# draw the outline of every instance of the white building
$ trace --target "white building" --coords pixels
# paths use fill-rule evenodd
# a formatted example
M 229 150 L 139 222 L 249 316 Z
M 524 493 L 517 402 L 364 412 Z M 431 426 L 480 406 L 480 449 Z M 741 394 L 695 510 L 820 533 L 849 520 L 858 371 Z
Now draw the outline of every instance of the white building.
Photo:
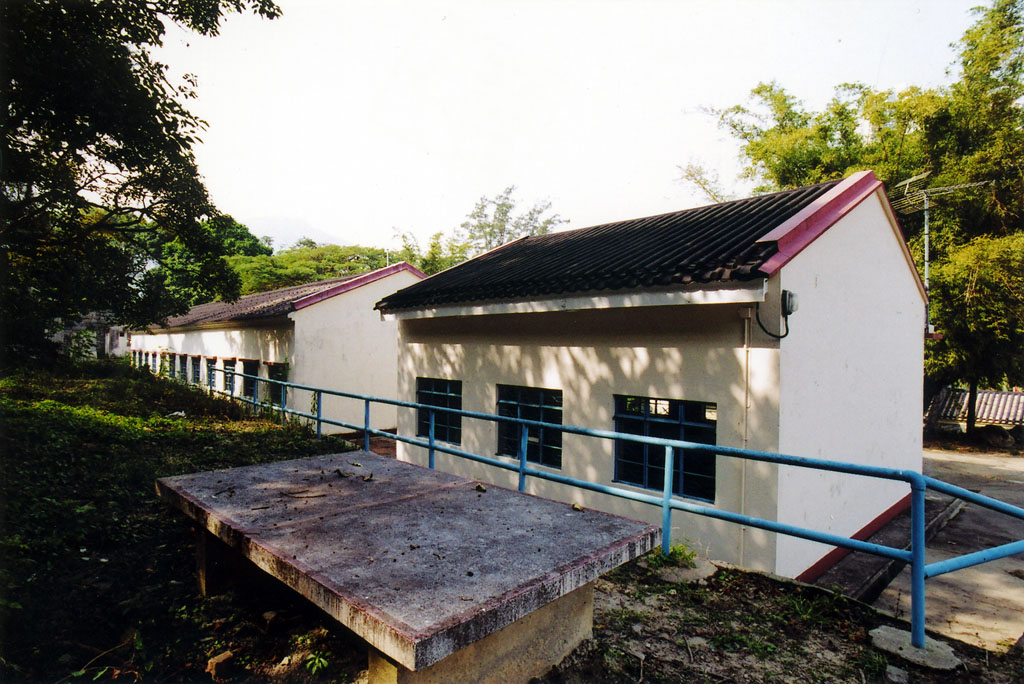
M 455 408 L 855 463 L 920 470 L 924 289 L 880 182 L 868 171 L 839 181 L 679 212 L 517 240 L 382 299 L 376 307 L 399 321 L 399 398 Z M 865 537 L 909 504 L 909 487 L 900 483 L 727 458 L 688 456 L 675 483 L 677 495 L 723 509 L 848 536 Z M 717 559 L 812 580 L 843 554 L 826 546 L 676 511 L 672 536 Z M 662 489 L 664 450 L 536 429 L 530 431 L 529 461 L 571 477 L 643 491 Z M 469 452 L 515 461 L 516 435 L 492 422 L 441 416 L 434 436 Z M 658 508 L 531 478 L 530 492 L 653 522 L 661 520 Z M 438 453 L 438 467 L 506 486 L 516 486 L 516 474 Z M 398 415 L 399 434 L 426 434 L 426 417 L 404 408 Z M 424 464 L 426 450 L 400 443 L 398 458 Z M 786 318 L 779 311 L 789 292 L 797 294 L 799 309 Z
M 251 396 L 254 382 L 240 378 L 226 384 L 224 374 L 210 369 L 229 369 L 242 373 L 300 384 L 392 398 L 397 394 L 396 347 L 396 322 L 383 320 L 373 308 L 374 302 L 387 293 L 419 281 L 425 275 L 405 262 L 367 273 L 244 296 L 233 302 L 214 302 L 193 307 L 187 314 L 169 320 L 166 327 L 131 334 L 129 348 L 134 363 L 198 384 L 209 385 L 212 378 L 214 389 Z M 363 402 L 326 396 L 321 409 L 325 417 L 363 424 Z M 395 426 L 395 409 L 377 404 L 371 414 L 373 427 L 385 428 Z M 287 392 L 286 405 L 311 413 L 312 393 L 296 390 Z M 267 383 L 260 383 L 260 399 L 279 402 L 278 390 L 266 397 Z

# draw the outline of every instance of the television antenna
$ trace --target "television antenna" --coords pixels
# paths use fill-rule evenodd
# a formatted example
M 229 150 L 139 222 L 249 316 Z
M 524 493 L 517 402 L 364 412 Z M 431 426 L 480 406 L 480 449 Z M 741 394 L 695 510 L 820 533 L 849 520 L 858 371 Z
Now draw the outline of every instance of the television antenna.
M 926 295 L 929 291 L 930 281 L 930 239 L 929 220 L 930 198 L 936 196 L 952 193 L 964 189 L 990 184 L 993 181 L 984 181 L 947 186 L 926 188 L 921 187 L 931 172 L 927 171 L 896 184 L 894 188 L 904 187 L 903 195 L 891 203 L 893 209 L 904 215 L 908 215 L 924 211 L 924 284 Z M 930 306 L 926 303 L 926 336 L 935 336 L 935 330 L 930 321 Z

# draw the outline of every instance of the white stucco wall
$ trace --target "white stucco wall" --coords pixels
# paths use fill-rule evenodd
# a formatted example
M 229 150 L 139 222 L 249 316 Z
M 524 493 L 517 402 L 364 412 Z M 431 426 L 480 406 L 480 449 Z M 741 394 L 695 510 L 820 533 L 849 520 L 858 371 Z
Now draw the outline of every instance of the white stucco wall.
M 207 357 L 259 359 L 272 362 L 287 362 L 291 355 L 292 341 L 292 328 L 287 322 L 283 322 L 277 327 L 249 328 L 218 328 L 178 332 L 132 333 L 131 348 L 135 350 L 182 353 Z
M 798 293 L 799 309 L 790 319 L 791 334 L 781 341 L 779 450 L 793 455 L 873 465 L 920 470 L 924 304 L 895 232 L 877 194 L 870 196 L 794 258 L 770 282 L 769 302 L 776 302 L 781 287 Z M 849 536 L 858 531 L 909 493 L 909 486 L 875 479 L 786 467 L 779 469 L 779 521 Z M 801 573 L 832 548 L 780 535 L 776 573 L 791 576 Z M 766 325 L 773 330 L 779 320 L 775 316 Z
M 496 383 L 563 390 L 563 423 L 613 430 L 614 394 L 714 402 L 718 404 L 717 443 L 743 447 L 745 380 L 744 321 L 736 304 L 678 306 L 403 320 L 400 327 L 399 397 L 415 402 L 416 376 L 462 380 L 464 409 L 496 413 Z M 773 535 L 678 512 L 673 519 L 673 537 L 717 558 L 765 569 L 775 568 Z M 718 457 L 716 507 L 772 518 L 775 514 L 776 467 L 765 464 L 746 464 L 730 459 Z M 764 347 L 751 350 L 749 433 L 749 448 L 777 450 L 778 350 Z M 614 453 L 611 441 L 564 434 L 561 474 L 610 485 L 614 474 Z M 532 479 L 527 491 L 547 497 L 578 502 L 587 506 L 660 524 L 659 508 Z M 437 467 L 508 487 L 516 487 L 517 475 L 439 453 Z M 493 456 L 496 451 L 495 423 L 464 419 L 462 450 Z M 416 435 L 416 411 L 403 408 L 399 413 L 399 434 Z M 426 464 L 426 450 L 399 443 L 400 459 Z
M 201 385 L 206 383 L 205 358 L 217 358 L 216 368 L 223 368 L 223 359 L 260 360 L 260 377 L 268 377 L 267 363 L 284 363 L 289 365 L 289 382 L 384 397 L 395 397 L 397 393 L 397 323 L 392 320 L 383 320 L 373 306 L 380 299 L 419 280 L 418 275 L 402 270 L 377 280 L 319 301 L 270 323 L 242 326 L 237 325 L 181 331 L 132 332 L 131 349 L 151 353 L 189 354 L 189 378 L 193 356 L 202 356 Z M 363 402 L 327 396 L 322 407 L 322 416 L 363 425 Z M 395 409 L 375 404 L 371 411 L 371 424 L 378 428 L 392 428 L 396 422 Z M 287 405 L 311 413 L 311 392 L 288 390 Z M 324 432 L 345 432 L 349 429 L 324 424 Z M 217 373 L 216 388 L 223 389 L 222 374 Z M 242 382 L 238 380 L 235 392 L 239 393 Z M 235 370 L 243 371 L 240 362 Z
M 295 326 L 295 340 L 292 361 L 291 382 L 393 399 L 398 393 L 397 368 L 397 324 L 393 319 L 383 320 L 373 306 L 380 299 L 420 280 L 418 276 L 406 270 L 388 276 L 294 312 L 290 316 Z M 359 425 L 363 425 L 364 409 L 362 401 L 337 397 L 324 397 L 323 415 Z M 382 429 L 391 428 L 396 424 L 395 408 L 375 403 L 371 409 L 371 426 Z M 296 391 L 296 405 L 308 411 L 311 403 L 310 392 Z M 324 426 L 327 432 L 346 432 L 346 428 Z
M 293 352 L 293 329 L 290 321 L 280 319 L 274 326 L 252 327 L 211 328 L 177 332 L 158 331 L 153 333 L 131 332 L 130 350 L 154 353 L 189 354 L 189 378 L 191 378 L 192 356 L 203 356 L 203 364 L 200 375 L 200 383 L 205 385 L 207 379 L 205 361 L 209 358 L 216 358 L 216 368 L 223 368 L 224 359 L 260 360 L 259 376 L 267 378 L 267 363 L 289 363 Z M 217 373 L 216 388 L 223 389 L 223 374 Z M 236 385 L 236 394 L 241 386 L 240 381 Z M 240 373 L 242 369 L 240 362 L 236 369 Z

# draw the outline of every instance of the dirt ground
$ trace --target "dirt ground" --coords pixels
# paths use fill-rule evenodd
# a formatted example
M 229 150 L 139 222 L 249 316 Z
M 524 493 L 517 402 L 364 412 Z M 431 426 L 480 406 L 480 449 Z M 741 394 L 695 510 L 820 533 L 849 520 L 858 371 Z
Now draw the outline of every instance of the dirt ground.
M 681 584 L 672 575 L 674 568 L 652 568 L 643 558 L 611 573 L 596 582 L 594 636 L 536 684 L 602 684 L 676 682 L 782 682 L 791 683 L 888 682 L 887 670 L 894 667 L 906 673 L 909 683 L 971 682 L 1024 683 L 1024 653 L 1019 647 L 1001 655 L 945 638 L 965 664 L 950 673 L 920 668 L 873 648 L 868 632 L 878 625 L 908 626 L 867 606 L 822 589 L 728 567 L 715 569 L 706 580 Z M 232 658 L 214 680 L 224 682 L 295 682 L 324 681 L 360 683 L 366 682 L 366 646 L 301 599 L 264 578 L 253 576 L 244 581 L 233 593 L 200 601 L 193 609 L 205 613 L 207 659 L 231 651 Z M 176 672 L 164 672 L 161 681 L 212 681 L 205 671 L 209 660 L 201 658 Z M 311 667 L 321 657 L 323 669 Z
M 703 582 L 680 584 L 642 559 L 608 574 L 596 584 L 594 636 L 540 681 L 546 684 L 683 682 L 885 682 L 888 666 L 907 671 L 910 682 L 987 682 L 1024 684 L 1024 651 L 1019 647 L 998 654 L 948 639 L 965 666 L 942 674 L 922 669 L 873 648 L 867 633 L 878 625 L 908 626 L 871 608 L 822 589 L 729 568 L 719 569 Z M 367 645 L 302 598 L 252 567 L 225 594 L 204 598 L 196 594 L 191 539 L 187 525 L 170 511 L 157 512 L 152 523 L 177 530 L 178 538 L 140 567 L 130 558 L 112 559 L 108 565 L 124 566 L 124 578 L 142 571 L 133 602 L 153 609 L 151 621 L 105 640 L 80 632 L 80 641 L 51 642 L 52 670 L 71 674 L 40 680 L 10 672 L 7 681 L 46 681 L 52 684 L 100 679 L 153 682 L 351 682 L 366 682 Z M 82 574 L 76 606 L 85 602 L 94 609 L 88 619 L 96 635 L 105 631 L 109 619 L 129 607 L 111 601 L 119 592 L 88 574 Z M 211 662 L 229 653 L 228 659 L 211 671 Z
M 868 632 L 878 625 L 908 626 L 863 605 L 824 590 L 729 568 L 719 570 L 706 581 L 683 585 L 668 581 L 640 560 L 598 581 L 595 614 L 595 637 L 543 680 L 548 683 L 691 682 L 885 682 L 889 666 L 905 671 L 910 682 L 1024 682 L 1024 656 L 1019 648 L 1000 656 L 956 641 L 947 640 L 965 664 L 955 671 L 943 673 L 920 668 L 873 648 Z

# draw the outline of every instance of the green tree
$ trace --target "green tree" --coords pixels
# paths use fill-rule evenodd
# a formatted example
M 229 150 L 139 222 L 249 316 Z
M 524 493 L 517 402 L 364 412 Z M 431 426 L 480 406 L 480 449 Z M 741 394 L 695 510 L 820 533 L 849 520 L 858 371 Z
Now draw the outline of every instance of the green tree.
M 273 254 L 272 238 L 268 236 L 258 238 L 250 232 L 246 226 L 237 222 L 231 216 L 223 215 L 210 220 L 204 224 L 224 246 L 227 255 L 241 255 L 246 256 L 269 255 Z
M 979 385 L 997 387 L 1006 384 L 1024 385 L 1024 232 L 1019 232 L 996 238 L 981 237 L 956 250 L 934 268 L 931 291 L 931 309 L 942 335 L 941 339 L 928 340 L 927 372 L 941 381 L 966 383 L 969 388 L 968 431 L 975 429 L 975 406 Z
M 929 373 L 946 382 L 968 384 L 973 399 L 980 384 L 1020 383 L 1024 349 L 1020 334 L 1021 271 L 1020 242 L 1024 224 L 1024 0 L 995 0 L 990 7 L 976 9 L 977 18 L 958 44 L 958 79 L 948 88 L 928 91 L 912 88 L 897 94 L 856 85 L 840 86 L 825 112 L 808 112 L 777 84 L 760 84 L 753 92 L 754 108 L 737 106 L 719 113 L 721 124 L 742 142 L 747 165 L 746 175 L 761 181 L 760 191 L 790 188 L 844 176 L 857 169 L 870 167 L 895 195 L 897 182 L 922 172 L 930 171 L 927 190 L 958 188 L 935 198 L 930 213 L 933 267 L 931 289 L 933 319 L 944 339 L 928 342 L 926 364 Z M 900 220 L 920 256 L 920 213 Z
M 679 181 L 685 185 L 691 185 L 701 192 L 708 201 L 714 203 L 726 202 L 737 198 L 723 187 L 718 174 L 700 163 L 690 162 L 685 167 L 681 166 L 677 167 L 680 172 Z
M 987 183 L 984 190 L 951 194 L 944 197 L 941 210 L 936 214 L 937 229 L 946 233 L 946 242 L 954 248 L 977 236 L 1000 236 L 1024 229 L 1024 2 L 1020 0 L 998 0 L 988 9 L 978 9 L 979 19 L 967 30 L 959 44 L 960 77 L 925 121 L 928 157 L 933 175 L 932 186 L 948 186 L 981 182 Z
M 228 257 L 227 261 L 240 278 L 242 295 L 352 275 L 385 267 L 390 261 L 387 251 L 381 248 L 356 246 L 321 245 L 304 238 L 291 248 L 275 254 L 239 255 Z M 298 246 L 311 244 L 317 246 Z
M 396 254 L 396 260 L 405 261 L 420 269 L 427 275 L 432 275 L 467 260 L 469 248 L 468 244 L 455 238 L 446 235 L 442 232 L 438 232 L 432 235 L 425 251 L 421 250 L 417 239 L 410 233 L 399 233 L 403 248 Z
M 926 361 L 929 372 L 948 382 L 964 382 L 969 388 L 968 430 L 975 429 L 975 401 L 979 385 L 1024 384 L 1024 132 L 1024 3 L 1019 0 L 997 0 L 990 8 L 978 10 L 979 17 L 959 43 L 960 77 L 925 122 L 928 157 L 935 177 L 934 186 L 943 187 L 982 182 L 984 186 L 945 195 L 935 215 L 940 253 L 932 275 L 932 309 L 942 340 L 930 341 Z
M 402 248 L 396 255 L 396 259 L 407 261 L 428 275 L 432 275 L 510 241 L 526 236 L 544 234 L 567 222 L 556 213 L 550 214 L 551 202 L 540 202 L 524 212 L 516 214 L 516 201 L 512 196 L 515 191 L 515 185 L 506 188 L 494 198 L 481 197 L 460 227 L 451 234 L 439 232 L 433 234 L 424 251 L 415 236 L 410 233 L 396 233 L 402 244 Z
M 185 242 L 162 231 L 153 231 L 147 235 L 154 243 L 147 251 L 159 255 L 159 264 L 153 271 L 154 277 L 162 279 L 165 290 L 170 297 L 189 306 L 214 300 L 222 296 L 225 291 L 234 291 L 237 287 L 237 276 L 234 270 L 225 268 L 221 260 L 207 259 L 193 251 Z M 247 228 L 229 216 L 219 216 L 202 224 L 202 228 L 209 233 L 210 239 L 222 249 L 226 256 L 254 257 L 271 255 L 274 250 L 250 233 Z
M 220 296 L 236 296 L 239 283 L 222 258 L 228 251 L 204 222 L 219 217 L 201 181 L 191 149 L 204 124 L 184 107 L 195 80 L 172 85 L 163 66 L 152 59 L 149 49 L 161 43 L 167 20 L 205 35 L 216 35 L 225 13 L 250 10 L 271 19 L 280 12 L 272 0 L 240 0 L 59 2 L 21 0 L 0 3 L 0 53 L 4 62 L 0 124 L 3 130 L 0 247 L 0 313 L 7 336 L 1 345 L 7 353 L 40 348 L 55 321 L 99 309 L 130 325 L 143 325 L 187 309 L 189 294 L 179 296 L 153 268 L 163 257 L 163 246 L 176 239 L 189 251 Z
M 466 251 L 469 256 L 474 256 L 516 239 L 526 236 L 544 234 L 567 222 L 556 213 L 547 215 L 551 207 L 551 202 L 539 202 L 523 213 L 516 214 L 516 201 L 512 196 L 515 190 L 515 185 L 506 188 L 494 198 L 481 197 L 463 223 L 456 239 L 468 245 Z
M 834 97 L 822 112 L 806 112 L 798 100 L 774 82 L 760 84 L 751 91 L 753 106 L 740 105 L 718 112 L 720 124 L 742 143 L 741 151 L 747 162 L 743 175 L 760 183 L 755 191 L 764 192 L 796 188 L 843 177 L 857 170 L 871 167 L 888 188 L 926 166 L 921 122 L 936 106 L 936 92 L 910 88 L 901 92 L 875 91 L 861 84 L 844 84 L 836 87 Z
M 293 250 L 309 248 L 314 249 L 321 246 L 314 240 L 305 236 L 298 239 L 289 249 Z

